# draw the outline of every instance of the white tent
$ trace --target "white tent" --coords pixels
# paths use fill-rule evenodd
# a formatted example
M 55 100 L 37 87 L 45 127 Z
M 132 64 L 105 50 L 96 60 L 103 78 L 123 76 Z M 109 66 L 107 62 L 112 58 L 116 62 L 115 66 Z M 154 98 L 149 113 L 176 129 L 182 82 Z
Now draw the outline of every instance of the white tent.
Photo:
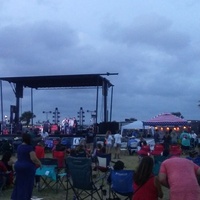
M 143 122 L 141 121 L 135 121 L 126 125 L 122 126 L 122 129 L 143 129 L 144 127 L 143 126 Z
M 137 130 L 142 129 L 149 129 L 149 126 L 143 126 L 143 122 L 141 121 L 135 121 L 133 122 L 128 124 L 121 127 L 121 134 L 122 134 L 124 129 L 128 130 L 132 130 L 137 129 Z

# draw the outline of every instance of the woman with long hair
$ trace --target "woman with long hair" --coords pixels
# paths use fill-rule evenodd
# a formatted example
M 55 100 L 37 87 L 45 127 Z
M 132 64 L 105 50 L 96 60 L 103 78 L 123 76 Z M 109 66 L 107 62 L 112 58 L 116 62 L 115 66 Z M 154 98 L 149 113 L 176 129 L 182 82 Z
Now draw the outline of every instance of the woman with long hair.
M 146 157 L 143 157 L 134 175 L 134 182 L 133 186 L 134 190 L 134 194 L 132 200 L 140 200 L 138 199 L 147 200 L 158 200 L 158 199 L 163 197 L 163 194 L 160 182 L 159 181 L 157 176 L 154 176 L 152 172 L 154 163 L 153 158 L 149 156 L 144 156 Z

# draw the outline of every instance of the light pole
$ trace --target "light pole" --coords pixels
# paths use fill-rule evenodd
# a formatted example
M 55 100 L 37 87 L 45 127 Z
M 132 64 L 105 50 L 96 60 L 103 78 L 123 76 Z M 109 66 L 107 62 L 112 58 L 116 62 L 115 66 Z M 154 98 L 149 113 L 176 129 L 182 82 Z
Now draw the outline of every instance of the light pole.
M 92 124 L 95 124 L 96 122 L 96 110 L 92 111 L 88 110 L 86 111 L 91 114 L 91 118 Z
M 46 114 L 46 121 L 48 121 L 48 114 L 53 113 L 50 111 L 43 111 L 44 114 Z

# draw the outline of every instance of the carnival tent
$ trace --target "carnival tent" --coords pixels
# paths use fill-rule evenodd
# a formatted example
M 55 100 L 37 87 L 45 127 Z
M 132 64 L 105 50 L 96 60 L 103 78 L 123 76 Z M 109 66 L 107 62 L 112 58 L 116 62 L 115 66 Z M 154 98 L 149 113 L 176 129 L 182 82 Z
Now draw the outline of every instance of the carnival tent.
M 187 126 L 188 124 L 187 120 L 181 118 L 177 116 L 170 113 L 162 113 L 164 114 L 160 114 L 154 117 L 149 120 L 143 122 L 143 125 L 146 126 Z

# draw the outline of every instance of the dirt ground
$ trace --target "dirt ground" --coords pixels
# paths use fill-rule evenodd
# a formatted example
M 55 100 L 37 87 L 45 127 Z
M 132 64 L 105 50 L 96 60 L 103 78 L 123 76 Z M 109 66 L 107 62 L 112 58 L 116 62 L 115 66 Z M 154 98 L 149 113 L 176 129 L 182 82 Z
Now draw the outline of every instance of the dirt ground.
M 60 188 L 57 194 L 55 190 L 48 189 L 38 192 L 36 188 L 34 188 L 33 192 L 33 196 L 35 197 L 42 198 L 45 200 L 62 200 L 66 199 L 66 192 L 64 189 Z M 131 169 L 135 170 L 138 164 L 138 159 L 137 155 L 128 155 L 128 153 L 122 152 L 120 159 L 121 160 L 125 163 L 126 170 L 127 169 Z M 0 199 L 5 200 L 10 200 L 10 197 L 12 192 L 12 188 L 11 188 L 3 191 L 3 193 L 0 197 Z M 169 198 L 169 190 L 163 187 L 164 195 L 163 200 L 168 200 Z M 71 190 L 69 190 L 69 196 L 68 200 L 73 200 L 73 194 Z M 46 157 L 50 157 L 49 153 Z M 112 161 L 118 161 L 113 159 L 112 159 Z M 106 197 L 105 198 L 106 200 Z

